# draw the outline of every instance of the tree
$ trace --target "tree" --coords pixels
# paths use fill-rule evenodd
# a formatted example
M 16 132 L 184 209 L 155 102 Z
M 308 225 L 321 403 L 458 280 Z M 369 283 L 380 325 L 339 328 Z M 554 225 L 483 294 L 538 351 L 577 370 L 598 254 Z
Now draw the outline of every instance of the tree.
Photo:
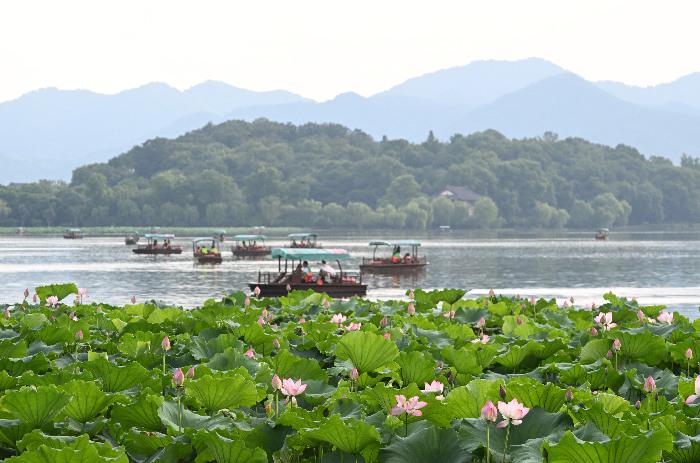
M 594 226 L 594 215 L 595 213 L 593 207 L 588 202 L 581 200 L 575 200 L 569 215 L 570 215 L 570 225 L 576 228 L 586 228 Z
M 597 227 L 611 227 L 613 224 L 618 225 L 626 225 L 631 209 L 629 205 L 626 201 L 619 201 L 613 194 L 608 192 L 599 195 L 595 197 L 591 204 L 594 212 L 593 217 L 594 222 Z
M 490 197 L 482 197 L 475 201 L 474 208 L 474 213 L 470 221 L 478 228 L 493 228 L 499 226 L 499 211 L 495 202 Z
M 435 227 L 442 225 L 447 225 L 451 224 L 455 209 L 454 202 L 444 197 L 438 197 L 432 201 L 432 225 Z
M 386 204 L 390 204 L 398 207 L 406 204 L 421 195 L 421 187 L 412 175 L 408 174 L 395 177 L 387 188 L 382 201 Z
M 0 222 L 5 220 L 5 219 L 11 215 L 12 211 L 8 205 L 4 200 L 0 199 Z

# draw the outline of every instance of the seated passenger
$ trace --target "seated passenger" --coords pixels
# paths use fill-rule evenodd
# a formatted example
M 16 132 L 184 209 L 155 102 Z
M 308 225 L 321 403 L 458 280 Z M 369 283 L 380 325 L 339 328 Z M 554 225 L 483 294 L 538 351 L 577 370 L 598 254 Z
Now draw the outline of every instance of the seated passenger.
M 409 252 L 404 255 L 403 262 L 409 264 L 413 262 L 413 259 Z

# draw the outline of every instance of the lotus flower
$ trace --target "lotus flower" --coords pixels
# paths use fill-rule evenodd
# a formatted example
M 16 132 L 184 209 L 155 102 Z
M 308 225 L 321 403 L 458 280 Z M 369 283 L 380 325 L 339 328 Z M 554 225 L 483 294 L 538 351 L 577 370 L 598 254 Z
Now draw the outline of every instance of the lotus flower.
M 261 326 L 263 326 L 266 322 L 264 318 L 265 317 L 260 316 L 257 321 L 257 323 Z
M 387 332 L 385 332 L 384 334 L 383 332 L 383 337 L 388 340 L 392 339 L 391 338 L 391 333 Z
M 261 313 L 261 316 L 264 318 L 268 318 L 269 312 L 267 308 L 264 308 Z
M 32 298 L 33 302 L 33 303 L 37 303 L 38 301 L 38 295 L 36 294 L 34 294 Z
M 620 340 L 616 338 L 613 342 L 612 346 L 615 351 L 620 351 L 621 347 L 621 342 Z
M 5 308 L 4 312 L 4 316 L 7 318 L 11 318 L 12 315 L 10 310 L 9 308 Z
M 286 287 L 286 291 L 288 292 L 292 291 L 291 285 L 289 284 L 287 284 Z
M 443 316 L 444 317 L 450 319 L 454 319 L 456 315 L 456 311 L 454 310 L 450 310 L 442 314 Z
M 161 344 L 163 349 L 163 350 L 168 351 L 171 349 L 171 344 L 168 336 L 166 335 L 163 339 Z
M 392 416 L 398 416 L 404 413 L 413 416 L 422 416 L 420 409 L 428 405 L 427 402 L 419 401 L 419 396 L 414 396 L 407 400 L 404 395 L 396 395 L 395 397 L 397 404 L 393 407 L 390 412 Z
M 303 325 L 304 323 L 305 325 L 306 321 L 304 317 L 301 317 L 298 322 L 298 323 Z
M 135 296 L 136 295 L 132 295 L 131 299 L 131 303 L 134 304 L 136 304 L 137 300 Z
M 490 338 L 488 335 L 484 334 L 482 334 L 481 337 L 471 340 L 471 343 L 477 344 L 478 343 L 486 344 L 489 342 Z
M 282 388 L 282 381 L 276 373 L 272 378 L 271 383 L 272 386 L 274 390 L 281 390 Z
M 174 372 L 172 379 L 173 384 L 177 387 L 181 387 L 185 381 L 185 377 L 183 373 L 181 368 L 177 368 Z
M 407 311 L 409 315 L 414 315 L 416 312 L 415 306 L 413 302 L 411 302 L 408 304 Z
M 639 309 L 636 314 L 637 314 L 637 317 L 640 323 L 644 323 L 646 321 L 646 317 L 644 313 L 641 309 Z
M 384 316 L 380 321 L 380 325 L 383 329 L 384 328 L 389 325 L 389 320 L 387 316 Z
M 75 333 L 76 340 L 83 340 L 84 335 L 82 330 L 80 330 Z
M 30 293 L 28 288 L 25 288 L 24 293 L 24 299 L 27 299 Z
M 261 288 L 260 290 L 259 286 L 256 286 L 253 291 L 253 293 L 256 298 L 259 297 L 259 296 L 261 292 Z
M 645 392 L 650 393 L 655 391 L 656 390 L 656 386 L 654 378 L 652 376 L 648 376 L 645 380 L 643 388 Z
M 359 370 L 358 372 L 357 368 L 354 368 L 352 369 L 351 370 L 349 376 L 352 381 L 356 381 L 359 377 Z
M 486 325 L 486 321 L 485 317 L 482 316 L 477 322 L 476 324 L 477 328 L 482 328 Z
M 617 324 L 612 322 L 613 318 L 612 312 L 602 312 L 594 318 L 594 321 L 601 325 L 604 331 L 607 331 L 617 326 Z
M 535 304 L 536 306 L 536 298 L 535 296 L 531 296 L 530 299 L 530 304 L 534 306 Z
M 641 407 L 641 403 L 640 400 L 637 400 L 634 405 L 634 406 L 638 411 Z
M 303 384 L 300 379 L 295 382 L 292 378 L 287 378 L 282 381 L 282 385 L 281 390 L 282 394 L 286 396 L 295 396 L 299 395 L 303 393 L 307 387 L 307 384 Z
M 58 304 L 59 300 L 56 296 L 48 296 L 46 299 L 46 303 L 50 306 L 54 306 Z
M 687 360 L 691 360 L 693 357 L 693 350 L 690 348 L 688 348 L 685 352 L 685 357 Z
M 255 352 L 253 348 L 251 347 L 249 347 L 247 351 L 243 354 L 246 356 L 251 359 L 255 357 Z
M 661 323 L 672 324 L 673 322 L 673 313 L 667 312 L 668 311 L 663 311 L 657 316 L 657 320 Z
M 336 324 L 336 325 L 340 326 L 346 321 L 347 317 L 342 314 L 334 314 L 331 319 L 331 322 Z
M 436 397 L 437 400 L 442 400 L 445 398 L 441 395 L 444 388 L 444 384 L 434 379 L 431 383 L 424 383 L 424 389 L 421 391 L 427 394 L 427 393 L 431 393 L 435 392 L 439 394 Z
M 324 299 L 322 303 L 323 308 L 327 310 L 328 309 L 330 308 L 330 301 L 328 299 Z
M 598 335 L 598 331 L 595 327 L 591 327 L 590 331 L 590 335 L 594 337 Z
M 569 388 L 568 388 L 565 393 L 565 399 L 570 402 L 571 401 L 573 400 L 573 393 L 571 389 Z
M 498 410 L 505 419 L 496 425 L 499 429 L 508 426 L 509 424 L 520 425 L 523 419 L 529 411 L 529 409 L 515 399 L 513 399 L 508 403 L 500 401 L 498 403 Z
M 498 415 L 498 410 L 492 401 L 488 400 L 484 405 L 481 410 L 481 418 L 487 421 L 496 422 Z
M 613 357 L 614 356 L 612 350 L 608 350 L 606 354 L 606 358 L 609 360 L 611 360 Z
M 361 329 L 361 323 L 350 323 L 346 328 L 348 332 L 352 331 L 356 331 Z
M 685 401 L 686 404 L 692 404 L 699 396 L 700 398 L 700 376 L 697 376 L 695 380 L 694 387 L 694 391 L 695 393 L 689 396 L 688 397 Z
M 495 297 L 495 292 L 493 288 L 492 287 L 489 291 L 488 295 L 492 298 Z
M 81 303 L 82 301 L 82 299 L 87 296 L 87 289 L 85 288 L 79 288 L 78 291 L 78 298 Z
M 248 296 L 247 295 L 244 301 L 244 303 L 245 307 L 246 307 L 250 306 L 251 300 L 250 302 L 250 297 Z
M 75 312 L 71 312 L 69 315 L 70 320 L 78 322 L 77 321 L 79 320 Z
M 195 367 L 193 366 L 191 366 L 188 370 L 186 374 L 186 377 L 191 379 L 194 378 L 195 374 Z

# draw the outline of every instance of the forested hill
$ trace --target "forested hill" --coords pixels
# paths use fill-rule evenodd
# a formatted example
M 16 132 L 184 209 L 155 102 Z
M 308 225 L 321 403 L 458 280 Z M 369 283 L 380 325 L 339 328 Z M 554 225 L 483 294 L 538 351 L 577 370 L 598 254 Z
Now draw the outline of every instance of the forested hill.
M 697 160 L 685 157 L 680 167 L 663 158 L 647 159 L 633 148 L 621 145 L 613 148 L 574 138 L 559 140 L 551 133 L 533 139 L 511 140 L 494 131 L 454 136 L 445 144 L 430 136 L 420 145 L 401 140 L 374 140 L 364 133 L 333 124 L 296 126 L 260 120 L 251 123 L 238 121 L 206 126 L 173 140 L 158 138 L 147 142 L 103 164 L 93 164 L 75 170 L 70 184 L 46 181 L 0 187 L 0 226 L 176 225 L 225 226 L 250 225 L 324 227 L 430 228 L 448 224 L 454 227 L 599 227 L 628 224 L 700 222 L 700 166 Z M 471 204 L 436 197 L 447 185 L 465 187 L 482 196 Z

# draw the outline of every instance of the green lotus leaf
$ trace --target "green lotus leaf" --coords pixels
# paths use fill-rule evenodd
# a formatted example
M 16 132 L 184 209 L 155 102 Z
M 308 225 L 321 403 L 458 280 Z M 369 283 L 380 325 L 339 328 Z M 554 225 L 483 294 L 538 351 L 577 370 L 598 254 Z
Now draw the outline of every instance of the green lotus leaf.
M 50 362 L 43 353 L 41 353 L 34 355 L 17 359 L 5 358 L 0 358 L 0 370 L 8 372 L 11 376 L 19 376 L 26 372 L 31 371 L 38 373 L 43 373 L 49 370 L 50 366 Z
M 585 344 L 581 350 L 580 359 L 581 363 L 592 363 L 598 360 L 605 358 L 608 351 L 611 349 L 613 340 L 609 339 L 594 339 Z
M 380 438 L 379 434 L 374 426 L 367 424 L 360 420 L 352 418 L 344 419 L 335 414 L 330 416 L 320 424 L 318 428 L 305 432 L 304 434 L 314 439 L 329 443 L 346 453 L 355 454 L 359 454 L 367 447 L 373 444 L 379 444 Z
M 667 349 L 663 338 L 655 335 L 647 331 L 637 334 L 621 333 L 618 337 L 621 343 L 620 355 L 626 359 L 637 360 L 651 366 L 657 365 L 663 361 L 667 354 Z
M 561 408 L 565 401 L 565 395 L 566 391 L 550 383 L 545 385 L 534 379 L 525 376 L 515 378 L 509 381 L 506 388 L 507 392 L 507 400 L 509 401 L 515 398 L 529 408 L 538 407 L 549 412 L 558 412 Z
M 168 435 L 156 432 L 150 432 L 146 433 L 136 429 L 130 429 L 128 433 L 123 439 L 123 444 L 132 460 L 142 462 L 147 461 L 160 451 L 165 453 L 164 449 L 168 448 L 174 442 L 174 438 Z M 169 461 L 165 458 L 161 458 L 162 461 Z M 153 461 L 157 461 L 154 457 Z
M 0 390 L 4 391 L 6 390 L 15 388 L 17 381 L 16 379 L 10 376 L 8 372 L 3 370 L 4 371 L 0 371 Z
M 440 429 L 430 424 L 410 433 L 407 437 L 398 437 L 388 446 L 381 450 L 381 461 L 388 463 L 421 463 L 430 462 L 453 463 L 464 463 L 472 460 L 470 454 L 461 447 L 459 437 L 453 429 Z
M 496 357 L 495 361 L 510 370 L 514 371 L 518 368 L 523 366 L 529 358 L 531 359 L 537 356 L 538 352 L 542 350 L 542 345 L 534 341 L 530 341 L 523 345 L 514 345 L 510 346 L 507 352 Z
M 18 419 L 0 419 L 0 442 L 9 448 L 13 448 L 16 446 L 16 442 L 20 441 L 23 437 L 25 435 L 34 429 L 34 427 L 25 423 Z
M 452 346 L 446 347 L 441 350 L 441 353 L 446 363 L 451 366 L 454 367 L 457 373 L 468 375 L 478 375 L 482 373 L 484 367 L 480 362 L 480 358 L 477 353 L 477 349 L 470 345 L 467 345 L 458 350 L 454 349 Z
M 83 366 L 86 370 L 90 371 L 93 376 L 101 382 L 103 391 L 108 392 L 118 392 L 126 390 L 138 385 L 142 385 L 150 375 L 148 371 L 141 365 L 137 363 L 130 363 L 125 366 L 119 366 L 105 359 L 101 358 L 93 361 L 86 362 Z
M 170 307 L 168 308 L 156 308 L 150 313 L 146 319 L 147 322 L 153 324 L 157 325 L 162 324 L 166 322 L 176 322 L 183 316 L 183 312 L 180 308 Z
M 110 396 L 101 391 L 95 382 L 90 382 L 77 380 L 63 385 L 63 390 L 72 395 L 72 399 L 64 409 L 66 415 L 81 423 L 85 423 L 97 417 L 114 400 L 114 396 Z
M 59 300 L 63 300 L 63 299 L 71 294 L 77 294 L 78 290 L 77 286 L 73 283 L 68 283 L 64 284 L 55 284 L 44 286 L 36 287 L 35 292 L 42 302 L 45 302 L 46 298 L 50 296 L 56 296 Z
M 453 304 L 461 299 L 466 294 L 466 290 L 456 289 L 450 289 L 426 291 L 419 288 L 414 290 L 415 307 L 420 311 L 430 310 L 440 302 L 445 302 L 449 304 Z
M 255 384 L 251 381 L 239 375 L 235 375 L 231 377 L 216 378 L 212 376 L 206 376 L 186 383 L 186 389 L 187 395 L 191 396 L 209 412 L 214 412 L 224 409 L 233 409 L 243 406 L 252 406 L 256 404 L 257 400 L 257 392 Z
M 265 451 L 259 448 L 249 448 L 241 441 L 235 441 L 222 436 L 214 432 L 201 432 L 196 435 L 196 440 L 198 444 L 203 444 L 208 450 L 217 463 L 267 463 L 268 460 Z
M 341 338 L 337 345 L 336 354 L 340 359 L 349 359 L 356 368 L 361 372 L 367 372 L 375 370 L 395 360 L 400 353 L 395 343 L 386 339 L 382 336 L 372 333 L 360 331 L 354 331 L 346 334 Z
M 158 412 L 163 402 L 163 397 L 151 394 L 141 396 L 133 403 L 122 405 L 115 405 L 111 411 L 111 419 L 115 422 L 120 424 L 124 429 L 135 428 L 139 428 L 148 431 L 159 431 L 164 429 L 163 425 L 160 419 Z
M 400 368 L 399 372 L 404 385 L 414 383 L 420 386 L 427 382 L 432 381 L 435 377 L 436 362 L 429 353 L 416 351 L 409 352 L 400 352 L 397 362 Z
M 502 382 L 480 379 L 476 379 L 464 386 L 458 387 L 449 392 L 445 400 L 445 402 L 452 412 L 453 417 L 458 418 L 475 418 L 479 417 L 483 406 L 489 399 L 495 404 L 499 399 L 499 386 Z
M 252 346 L 256 351 L 264 355 L 273 351 L 273 342 L 275 336 L 266 333 L 262 326 L 257 323 L 253 323 L 251 324 L 245 325 L 239 328 L 239 332 L 243 337 L 246 344 Z
M 419 328 L 420 327 L 412 326 L 412 330 L 416 337 L 421 338 L 425 338 L 428 342 L 431 345 L 439 348 L 443 348 L 448 346 L 452 346 L 454 342 L 450 336 L 444 332 L 438 331 Z
M 34 428 L 39 428 L 49 424 L 58 413 L 68 404 L 71 399 L 71 395 L 61 390 L 55 386 L 25 386 L 17 390 L 8 392 L 0 400 L 2 407 L 10 412 L 15 417 Z
M 506 315 L 511 313 L 511 309 L 507 306 L 505 302 L 501 301 L 496 303 L 489 301 L 488 302 L 487 310 L 493 315 L 502 317 Z
M 25 357 L 27 354 L 27 346 L 26 341 L 22 340 L 15 342 L 11 339 L 5 339 L 0 342 L 0 358 L 16 358 Z
M 548 445 L 548 462 L 553 463 L 588 462 L 613 463 L 655 463 L 661 460 L 663 451 L 671 451 L 673 447 L 673 437 L 667 430 L 660 430 L 634 437 L 623 436 L 618 439 L 602 442 L 585 442 L 575 437 L 569 430 L 556 445 Z
M 113 448 L 109 445 L 90 441 L 88 436 L 84 435 L 76 438 L 72 437 L 58 437 L 34 433 L 26 443 L 28 449 L 19 456 L 11 458 L 4 461 L 16 463 L 88 463 L 92 462 L 101 463 L 129 463 L 128 457 L 122 450 Z
M 290 378 L 306 380 L 314 380 L 326 381 L 329 375 L 321 367 L 317 361 L 313 359 L 299 357 L 286 350 L 280 350 L 278 354 L 271 360 L 270 365 L 274 372 L 281 378 Z
M 252 375 L 254 375 L 260 367 L 256 361 L 245 356 L 242 350 L 229 347 L 222 352 L 214 355 L 206 365 L 213 370 L 225 371 L 234 370 L 239 367 L 243 367 Z
M 191 339 L 190 352 L 196 360 L 211 359 L 218 353 L 223 353 L 228 347 L 242 347 L 243 345 L 239 340 L 237 336 L 229 333 L 222 334 L 212 339 L 208 339 L 199 335 Z
M 673 450 L 671 451 L 664 452 L 664 460 L 673 463 L 694 463 L 700 461 L 700 436 L 689 436 L 679 432 L 676 437 Z
M 30 313 L 25 315 L 21 318 L 19 323 L 21 327 L 27 330 L 37 330 L 48 322 L 48 318 L 44 314 L 40 313 Z
M 216 415 L 212 417 L 200 415 L 193 412 L 182 406 L 181 421 L 179 421 L 179 410 L 177 402 L 173 401 L 164 401 L 158 411 L 158 415 L 161 419 L 162 423 L 177 432 L 179 425 L 184 429 L 204 429 L 209 430 L 230 428 L 232 423 L 230 419 L 222 415 Z

